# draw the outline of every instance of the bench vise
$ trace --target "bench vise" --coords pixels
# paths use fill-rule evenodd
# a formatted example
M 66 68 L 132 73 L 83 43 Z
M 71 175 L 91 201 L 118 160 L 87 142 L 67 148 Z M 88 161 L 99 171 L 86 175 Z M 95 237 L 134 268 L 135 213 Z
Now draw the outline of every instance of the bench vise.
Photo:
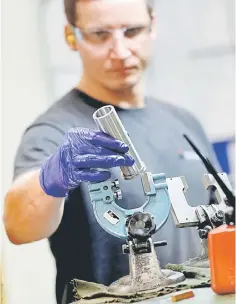
M 191 207 L 186 200 L 185 193 L 188 188 L 186 180 L 183 176 L 179 177 L 167 178 L 164 173 L 156 174 L 147 171 L 144 163 L 140 158 L 128 134 L 118 116 L 113 106 L 107 105 L 97 110 L 93 115 L 93 119 L 100 130 L 116 139 L 121 140 L 129 146 L 128 153 L 134 158 L 135 162 L 132 167 L 120 167 L 124 179 L 128 180 L 140 177 L 142 184 L 146 200 L 141 207 L 132 209 L 123 209 L 116 202 L 122 199 L 122 192 L 119 186 L 119 180 L 110 180 L 98 183 L 89 183 L 89 192 L 95 216 L 101 227 L 110 234 L 126 241 L 122 248 L 124 254 L 129 254 L 129 274 L 110 285 L 110 291 L 121 292 L 132 292 L 152 289 L 184 281 L 186 277 L 181 273 L 166 269 L 161 269 L 156 253 L 155 247 L 167 245 L 167 241 L 153 242 L 152 237 L 166 222 L 170 213 L 171 213 L 174 219 L 176 227 L 180 228 L 189 227 L 197 227 L 202 243 L 202 254 L 187 261 L 183 265 L 187 266 L 209 268 L 207 237 L 210 230 L 223 224 L 225 220 L 225 215 L 228 207 L 226 203 L 226 196 L 219 185 L 211 174 L 205 174 L 203 180 L 204 185 L 206 190 L 214 189 L 217 202 L 209 205 L 200 205 L 196 207 Z M 232 189 L 226 173 L 220 173 L 219 176 L 230 189 Z
M 141 160 L 127 132 L 121 122 L 113 106 L 108 105 L 99 109 L 94 113 L 93 118 L 99 129 L 103 132 L 126 143 L 129 147 L 128 153 L 134 158 L 135 162 L 132 167 L 121 167 L 121 171 L 124 179 L 129 180 L 140 176 L 146 200 L 141 207 L 133 209 L 122 209 L 116 202 L 122 198 L 122 192 L 119 186 L 119 180 L 110 180 L 98 183 L 89 183 L 89 192 L 95 216 L 101 227 L 110 234 L 126 241 L 122 248 L 124 254 L 129 254 L 129 264 L 130 272 L 128 276 L 122 278 L 111 284 L 110 290 L 122 292 L 131 292 L 152 289 L 183 281 L 185 278 L 182 273 L 169 270 L 162 270 L 156 254 L 155 247 L 167 245 L 166 241 L 152 242 L 152 235 L 158 231 L 166 222 L 170 213 L 171 207 L 171 200 L 168 191 L 165 174 L 154 174 L 146 171 L 146 166 Z M 182 187 L 177 190 L 182 191 Z
M 164 173 L 156 174 L 147 171 L 144 162 L 142 162 L 129 136 L 121 122 L 113 106 L 107 105 L 97 110 L 93 115 L 93 119 L 100 130 L 116 139 L 120 140 L 128 145 L 129 149 L 128 153 L 134 158 L 135 162 L 132 167 L 120 167 L 124 179 L 128 180 L 140 177 L 142 184 L 146 200 L 142 206 L 134 209 L 125 209 L 120 207 L 117 203 L 122 197 L 122 192 L 119 186 L 119 180 L 109 180 L 98 183 L 88 183 L 89 192 L 95 216 L 101 227 L 110 234 L 114 236 L 125 240 L 122 249 L 124 254 L 129 254 L 129 275 L 125 276 L 114 282 L 109 287 L 108 291 L 127 293 L 153 289 L 181 282 L 185 280 L 184 274 L 179 272 L 160 268 L 160 264 L 154 247 L 164 246 L 167 245 L 167 241 L 153 242 L 152 237 L 166 222 L 171 213 L 177 228 L 192 227 L 197 227 L 202 243 L 202 253 L 198 256 L 191 259 L 183 263 L 184 266 L 209 268 L 208 250 L 208 246 L 207 242 L 208 234 L 211 230 L 225 223 L 226 216 L 230 214 L 225 193 L 219 183 L 218 175 L 229 189 L 232 189 L 226 173 L 205 174 L 203 180 L 204 185 L 206 190 L 214 189 L 216 199 L 216 203 L 207 205 L 200 205 L 196 207 L 191 207 L 186 200 L 185 193 L 188 188 L 186 180 L 183 176 L 177 177 L 167 178 Z

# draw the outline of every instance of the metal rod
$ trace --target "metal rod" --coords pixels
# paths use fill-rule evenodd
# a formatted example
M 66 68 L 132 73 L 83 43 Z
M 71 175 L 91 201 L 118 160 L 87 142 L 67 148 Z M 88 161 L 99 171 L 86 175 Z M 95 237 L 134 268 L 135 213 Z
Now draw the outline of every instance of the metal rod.
M 136 177 L 145 172 L 146 168 L 145 164 L 140 158 L 129 136 L 117 114 L 115 109 L 112 105 L 108 105 L 101 108 L 94 112 L 93 117 L 96 124 L 101 131 L 113 137 L 114 138 L 122 141 L 129 146 L 129 150 L 127 154 L 131 155 L 135 161 L 134 165 L 131 167 L 121 167 L 121 170 L 125 179 L 132 179 Z

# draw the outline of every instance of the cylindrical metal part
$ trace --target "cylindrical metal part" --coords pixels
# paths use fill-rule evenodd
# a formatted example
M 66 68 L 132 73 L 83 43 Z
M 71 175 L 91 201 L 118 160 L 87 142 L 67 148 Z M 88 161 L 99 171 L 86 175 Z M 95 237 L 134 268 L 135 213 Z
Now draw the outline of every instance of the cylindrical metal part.
M 132 179 L 136 177 L 145 172 L 146 168 L 145 164 L 140 158 L 131 140 L 120 119 L 118 116 L 114 107 L 110 105 L 108 105 L 101 108 L 94 112 L 93 117 L 96 124 L 101 131 L 113 137 L 114 138 L 124 142 L 124 143 L 128 145 L 129 149 L 130 150 L 126 153 L 132 156 L 135 161 L 134 165 L 131 167 L 121 167 L 121 170 L 125 179 Z

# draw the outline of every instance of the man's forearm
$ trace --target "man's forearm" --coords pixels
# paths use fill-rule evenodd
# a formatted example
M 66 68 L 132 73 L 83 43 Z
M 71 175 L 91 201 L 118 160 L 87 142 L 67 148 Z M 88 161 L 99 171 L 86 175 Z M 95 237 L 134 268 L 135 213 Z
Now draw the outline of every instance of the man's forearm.
M 4 213 L 3 218 L 6 232 L 10 241 L 15 244 L 22 244 L 40 240 L 48 237 L 55 232 L 59 225 L 63 214 L 64 204 L 64 199 L 51 197 L 44 193 L 39 182 L 39 170 L 35 170 L 27 173 L 19 177 L 13 184 L 6 195 L 4 203 Z

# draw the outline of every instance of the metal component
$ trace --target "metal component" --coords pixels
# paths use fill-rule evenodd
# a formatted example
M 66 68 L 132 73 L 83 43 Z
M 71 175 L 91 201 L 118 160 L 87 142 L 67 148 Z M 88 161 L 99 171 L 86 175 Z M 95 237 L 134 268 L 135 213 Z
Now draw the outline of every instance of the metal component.
M 131 238 L 131 239 L 133 245 L 133 249 L 136 254 L 139 254 L 151 252 L 150 243 L 148 240 L 148 239 L 141 241 L 140 240 L 135 238 Z
M 171 202 L 171 212 L 176 226 L 180 228 L 185 227 L 190 227 L 197 226 L 199 222 L 195 212 L 195 208 L 190 206 L 187 201 L 184 193 L 187 191 L 188 187 L 187 183 L 184 177 L 176 177 L 172 178 L 167 178 L 166 180 L 168 187 L 168 191 Z
M 114 107 L 110 105 L 108 105 L 98 109 L 93 115 L 93 119 L 101 131 L 117 139 L 122 141 L 129 146 L 129 152 L 126 154 L 130 154 L 135 160 L 135 164 L 131 167 L 121 167 L 121 170 L 125 179 L 132 179 L 136 177 L 145 172 L 146 168 L 145 164 L 141 159 L 136 150 L 129 136 L 117 114 Z
M 205 227 L 203 228 L 205 229 L 200 229 L 198 230 L 199 236 L 201 239 L 207 239 L 208 235 L 208 234 L 212 229 L 212 227 L 211 226 L 207 226 Z
M 197 226 L 204 226 L 208 223 L 211 223 L 211 218 L 218 209 L 217 208 L 214 204 L 210 205 L 201 205 L 197 206 L 195 210 L 197 217 L 199 221 L 199 225 Z
M 166 246 L 167 245 L 167 241 L 163 240 L 165 241 L 160 241 L 152 243 L 154 244 L 154 247 L 159 247 Z
M 128 238 L 128 233 L 126 225 L 126 222 L 128 218 L 137 212 L 152 214 L 152 219 L 156 226 L 154 233 L 162 227 L 168 218 L 170 211 L 171 203 L 168 192 L 165 175 L 163 174 L 157 174 L 153 175 L 148 172 L 144 174 L 149 182 L 149 192 L 145 192 L 146 196 L 146 201 L 141 207 L 132 209 L 124 209 L 116 204 L 117 194 L 117 187 L 114 186 L 114 182 L 107 180 L 109 181 L 91 184 L 93 183 L 88 184 L 89 192 L 94 211 L 95 216 L 98 222 L 103 229 L 114 236 L 124 239 Z
M 199 237 L 202 239 L 207 238 L 208 234 L 208 232 L 204 229 L 199 229 L 198 234 L 199 232 Z
M 232 206 L 227 206 L 226 210 L 225 211 L 225 220 L 227 224 L 228 222 L 228 225 L 233 225 L 231 226 L 235 225 L 236 216 L 235 213 L 235 208 L 231 207 Z
M 204 174 L 203 179 L 203 184 L 206 190 L 207 190 L 212 187 L 216 190 L 215 191 L 216 198 L 220 206 L 220 209 L 224 211 L 226 207 L 226 203 L 225 205 L 226 200 L 226 196 L 222 190 L 219 186 L 212 174 Z M 226 173 L 219 173 L 218 175 L 223 181 L 228 188 L 232 191 L 232 187 Z
M 206 237 L 208 236 L 209 229 L 211 229 L 219 226 L 223 224 L 225 221 L 224 211 L 223 211 L 219 209 L 219 205 L 213 204 L 209 205 L 201 205 L 197 207 L 196 208 L 196 214 L 199 220 L 199 224 L 198 226 L 201 230 L 205 230 L 206 232 Z M 200 233 L 203 237 L 205 234 L 205 232 L 201 231 Z M 204 229 L 200 228 L 204 227 Z
M 167 245 L 167 241 L 164 240 L 164 241 L 153 242 L 153 244 L 155 248 L 158 247 L 166 246 Z M 125 244 L 122 245 L 122 250 L 123 254 L 128 254 L 129 252 L 129 245 Z M 150 252 L 150 249 L 149 242 L 144 242 L 142 245 L 144 249 L 144 245 L 147 250 L 146 252 Z M 136 246 L 136 250 L 137 252 L 137 248 Z M 139 248 L 141 247 L 140 245 Z
M 153 218 L 150 213 L 135 212 L 129 219 L 126 223 L 128 231 L 129 236 L 133 238 L 142 239 L 144 240 L 150 237 L 151 237 L 151 235 L 155 233 L 155 230 L 156 226 L 154 222 Z
M 143 253 L 139 253 L 135 252 L 134 247 L 131 240 L 128 245 L 130 254 L 129 257 L 130 272 L 128 276 L 126 276 L 111 284 L 108 291 L 127 293 L 132 292 L 149 290 L 168 285 L 184 281 L 185 277 L 183 273 L 166 270 L 161 270 L 159 262 L 154 247 L 151 237 L 148 240 L 150 252 Z
M 200 223 L 205 223 L 209 218 L 211 219 L 215 213 L 219 210 L 225 212 L 227 206 L 225 200 L 225 196 L 221 189 L 211 174 L 205 174 L 203 180 L 204 187 L 208 190 L 210 187 L 214 187 L 218 204 L 206 205 L 202 205 L 195 207 L 191 207 L 188 203 L 184 194 L 187 190 L 188 186 L 184 177 L 167 178 L 166 182 L 168 186 L 168 191 L 171 202 L 171 212 L 175 222 L 175 224 L 178 228 L 187 227 L 198 227 Z M 223 180 L 226 185 L 231 189 L 229 181 L 226 174 L 220 173 L 219 175 Z
M 150 186 L 150 182 L 152 179 L 152 174 L 150 172 L 146 172 L 146 174 L 142 174 L 141 179 L 144 192 L 145 193 L 149 193 L 151 190 Z
M 116 181 L 113 181 L 112 185 L 118 189 L 120 188 L 119 184 L 119 180 L 114 180 Z
M 115 192 L 116 194 L 116 198 L 119 200 L 123 199 L 122 198 L 122 193 L 120 189 Z
M 199 232 L 199 237 L 202 239 L 206 238 L 204 239 L 206 239 L 208 235 L 208 231 L 204 229 L 199 229 L 198 234 Z
M 218 210 L 218 212 L 217 210 L 213 216 L 212 216 L 211 220 L 215 227 L 217 227 L 223 224 L 225 220 L 225 215 L 223 211 L 222 210 Z
M 130 274 L 131 276 L 133 289 L 140 290 L 145 290 L 154 288 L 160 286 L 161 282 L 164 278 L 163 274 L 162 274 L 158 259 L 157 258 L 153 244 L 151 239 L 149 239 L 150 245 L 150 253 L 142 254 L 136 254 L 133 250 L 132 242 L 129 242 L 130 258 Z
M 180 228 L 183 227 L 190 227 L 194 226 L 198 227 L 198 232 L 201 239 L 202 251 L 200 255 L 183 263 L 183 265 L 187 265 L 193 267 L 209 268 L 208 251 L 208 234 L 210 230 L 220 225 L 225 222 L 225 213 L 229 207 L 227 206 L 226 201 L 226 197 L 213 176 L 210 174 L 205 174 L 203 179 L 203 183 L 207 191 L 210 187 L 211 188 L 215 189 L 216 198 L 218 203 L 209 205 L 200 205 L 196 207 L 190 207 L 187 202 L 184 193 L 180 190 L 181 186 L 185 193 L 187 189 L 186 181 L 183 177 L 169 178 L 166 179 L 169 194 L 172 205 L 171 210 L 176 226 Z M 230 183 L 226 174 L 224 173 L 219 173 L 220 179 L 221 177 L 230 190 L 231 188 Z
M 128 254 L 129 252 L 129 245 L 125 244 L 122 245 L 122 250 L 123 254 Z
M 151 252 L 150 244 L 148 240 L 149 239 L 141 241 L 135 238 L 130 238 L 129 242 L 130 241 L 132 242 L 133 250 L 136 254 L 139 254 Z M 124 244 L 122 247 L 124 255 L 125 254 L 130 253 L 129 246 L 130 245 Z

